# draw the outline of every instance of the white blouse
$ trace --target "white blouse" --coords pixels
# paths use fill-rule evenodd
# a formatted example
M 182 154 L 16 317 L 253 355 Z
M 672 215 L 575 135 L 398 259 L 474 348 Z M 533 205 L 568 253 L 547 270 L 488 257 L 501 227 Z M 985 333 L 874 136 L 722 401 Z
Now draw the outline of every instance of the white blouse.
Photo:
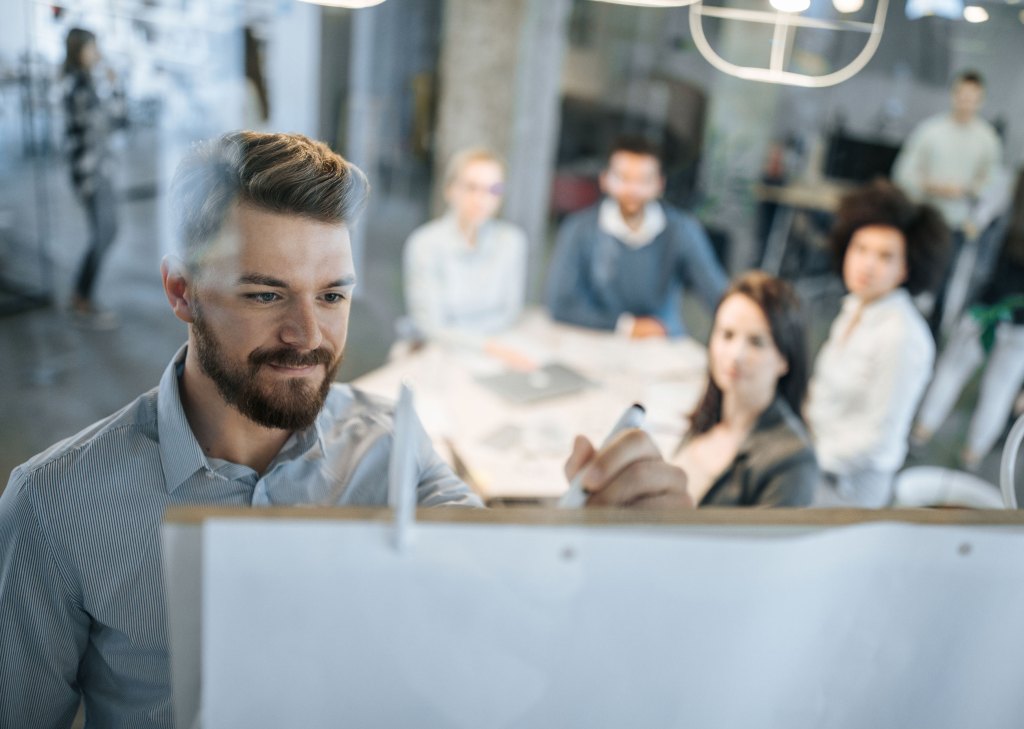
M 907 442 L 913 416 L 931 376 L 935 354 L 935 345 L 926 323 L 903 287 L 865 306 L 852 331 L 848 331 L 862 305 L 860 299 L 852 295 L 847 296 L 816 361 L 805 412 L 820 465 L 824 471 L 845 476 L 864 470 L 893 473 L 901 467 L 907 452 Z

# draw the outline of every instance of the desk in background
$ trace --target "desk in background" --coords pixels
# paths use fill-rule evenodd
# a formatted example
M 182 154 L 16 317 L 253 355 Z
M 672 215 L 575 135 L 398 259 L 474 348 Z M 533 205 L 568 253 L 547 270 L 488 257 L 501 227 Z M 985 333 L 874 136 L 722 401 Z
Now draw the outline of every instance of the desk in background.
M 857 186 L 851 183 L 828 179 L 797 181 L 783 185 L 756 184 L 754 188 L 755 198 L 762 203 L 772 203 L 778 206 L 770 228 L 761 267 L 765 271 L 776 275 L 780 274 L 795 216 L 798 211 L 822 212 L 831 214 L 837 210 L 842 197 Z
M 579 392 L 529 404 L 512 404 L 478 382 L 476 378 L 502 371 L 502 364 L 480 353 L 431 344 L 415 353 L 398 357 L 385 366 L 354 381 L 353 385 L 373 394 L 395 399 L 400 382 L 407 381 L 415 391 L 416 409 L 440 453 L 474 486 L 485 500 L 554 499 L 568 488 L 562 470 L 576 434 L 584 434 L 598 445 L 624 409 L 636 401 L 647 406 L 649 431 L 666 455 L 676 446 L 685 428 L 684 416 L 695 404 L 703 390 L 706 374 L 705 347 L 692 340 L 631 340 L 613 334 L 558 324 L 539 311 L 530 311 L 514 329 L 498 338 L 506 345 L 525 354 L 539 364 L 553 361 L 572 367 L 596 385 Z

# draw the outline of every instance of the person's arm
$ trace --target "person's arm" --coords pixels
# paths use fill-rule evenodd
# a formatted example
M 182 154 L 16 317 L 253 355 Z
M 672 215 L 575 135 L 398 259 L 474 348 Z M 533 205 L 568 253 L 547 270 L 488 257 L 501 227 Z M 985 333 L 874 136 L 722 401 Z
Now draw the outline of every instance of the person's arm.
M 420 507 L 453 506 L 483 507 L 483 502 L 452 470 L 436 451 L 418 416 L 413 412 L 414 449 L 419 476 L 417 488 L 417 502 Z
M 588 215 L 577 215 L 567 219 L 559 231 L 553 255 L 550 263 L 546 289 L 546 302 L 550 315 L 557 321 L 596 329 L 613 330 L 616 325 L 619 312 L 606 311 L 594 298 L 587 260 L 586 247 L 595 245 L 596 241 L 587 232 L 597 232 L 588 224 L 592 218 Z
M 502 245 L 507 247 L 508 270 L 502 270 L 502 279 L 496 283 L 503 286 L 503 305 L 494 323 L 492 331 L 501 331 L 513 325 L 520 318 L 524 306 L 528 261 L 528 242 L 524 232 L 516 226 L 508 223 Z
M 892 178 L 895 183 L 912 198 L 919 199 L 925 196 L 925 189 L 928 179 L 927 160 L 924 152 L 923 129 L 919 126 L 908 137 L 897 156 L 893 166 Z
M 815 491 L 821 478 L 820 470 L 813 452 L 809 449 L 803 449 L 784 459 L 767 473 L 757 495 L 755 506 L 763 508 L 774 507 L 798 507 L 807 506 L 812 503 Z
M 17 468 L 0 498 L 0 723 L 3 727 L 64 728 L 71 726 L 80 701 L 77 680 L 79 662 L 86 649 L 89 630 L 89 617 L 73 597 L 72 578 L 56 557 L 33 506 L 24 474 Z
M 596 451 L 590 441 L 580 435 L 576 438 L 572 452 L 563 469 L 569 482 L 582 470 L 582 488 L 588 493 L 587 506 L 630 507 L 658 509 L 673 508 L 694 508 L 694 502 L 687 489 L 687 476 L 681 469 L 666 462 L 648 434 L 638 429 L 631 429 L 620 433 L 600 451 Z
M 932 371 L 934 353 L 909 338 L 903 326 L 889 326 L 880 329 L 875 336 L 871 362 L 862 370 L 871 375 L 863 384 L 863 397 L 860 409 L 845 416 L 841 433 L 830 437 L 827 442 L 817 441 L 816 447 L 821 467 L 826 471 L 843 474 L 866 467 L 873 467 L 876 454 L 887 445 L 908 438 L 911 421 Z M 824 398 L 828 393 L 819 393 Z
M 1012 194 L 1012 180 L 1009 172 L 1001 169 L 1002 148 L 996 133 L 992 132 L 987 137 L 985 148 L 978 162 L 976 172 L 966 193 L 972 205 L 964 225 L 965 231 L 971 239 L 982 233 L 992 221 L 1010 202 Z
M 444 280 L 438 263 L 444 252 L 433 232 L 420 229 L 412 233 L 406 244 L 403 257 L 403 273 L 407 313 L 421 334 L 432 341 L 475 349 L 484 347 L 484 339 L 480 336 L 458 330 L 447 325 L 443 304 L 443 293 L 446 286 L 459 284 Z
M 714 252 L 713 247 L 704 229 L 696 219 L 689 215 L 679 215 L 673 217 L 679 228 L 676 238 L 679 249 L 677 259 L 679 267 L 677 274 L 685 286 L 692 287 L 700 297 L 709 311 L 713 311 L 717 305 L 728 284 L 728 279 Z

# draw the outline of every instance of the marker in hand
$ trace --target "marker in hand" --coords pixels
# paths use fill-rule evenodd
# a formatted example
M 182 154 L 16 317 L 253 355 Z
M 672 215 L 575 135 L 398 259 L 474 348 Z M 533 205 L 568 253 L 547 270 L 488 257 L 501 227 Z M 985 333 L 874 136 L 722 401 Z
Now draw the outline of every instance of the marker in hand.
M 604 449 L 618 433 L 625 430 L 642 427 L 645 415 L 645 408 L 639 404 L 633 404 L 623 413 L 610 432 L 600 447 Z M 578 508 L 585 504 L 588 494 L 583 490 L 582 483 L 583 474 L 586 470 L 584 466 L 571 481 L 568 491 L 563 495 L 558 504 L 559 508 Z

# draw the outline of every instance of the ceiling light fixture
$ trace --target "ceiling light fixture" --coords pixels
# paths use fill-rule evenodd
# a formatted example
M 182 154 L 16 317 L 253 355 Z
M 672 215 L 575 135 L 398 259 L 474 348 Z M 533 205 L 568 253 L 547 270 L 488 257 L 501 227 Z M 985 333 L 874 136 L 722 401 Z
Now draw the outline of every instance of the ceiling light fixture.
M 370 7 L 381 4 L 385 0 L 298 0 L 301 2 L 330 7 L 334 7 L 354 9 L 358 9 Z
M 614 4 L 637 6 L 644 7 L 678 7 L 688 5 L 696 0 L 598 0 L 596 1 Z
M 796 5 L 786 0 L 770 0 L 772 6 L 778 8 L 777 2 L 787 2 L 786 10 L 780 12 L 705 5 L 703 0 L 699 0 L 690 7 L 690 33 L 698 50 L 710 64 L 720 71 L 742 79 L 811 88 L 823 88 L 843 82 L 858 73 L 875 54 L 882 36 L 889 0 L 875 0 L 874 18 L 869 22 L 849 20 L 808 17 L 799 14 L 799 10 L 788 10 Z M 790 70 L 793 40 L 801 29 L 822 30 L 865 34 L 867 39 L 860 51 L 851 62 L 837 70 L 822 74 L 811 74 Z M 766 66 L 744 66 L 727 61 L 714 49 L 704 29 L 704 20 L 706 16 L 721 21 L 733 21 L 773 26 L 773 37 Z
M 810 7 L 810 0 L 770 0 L 770 5 L 780 12 L 794 13 L 798 13 L 802 12 Z
M 963 18 L 970 23 L 981 23 L 986 22 L 989 18 L 989 14 L 983 7 L 977 6 L 966 6 L 963 11 Z
M 862 9 L 864 5 L 864 0 L 831 0 L 834 7 L 838 12 L 846 14 L 854 13 Z

